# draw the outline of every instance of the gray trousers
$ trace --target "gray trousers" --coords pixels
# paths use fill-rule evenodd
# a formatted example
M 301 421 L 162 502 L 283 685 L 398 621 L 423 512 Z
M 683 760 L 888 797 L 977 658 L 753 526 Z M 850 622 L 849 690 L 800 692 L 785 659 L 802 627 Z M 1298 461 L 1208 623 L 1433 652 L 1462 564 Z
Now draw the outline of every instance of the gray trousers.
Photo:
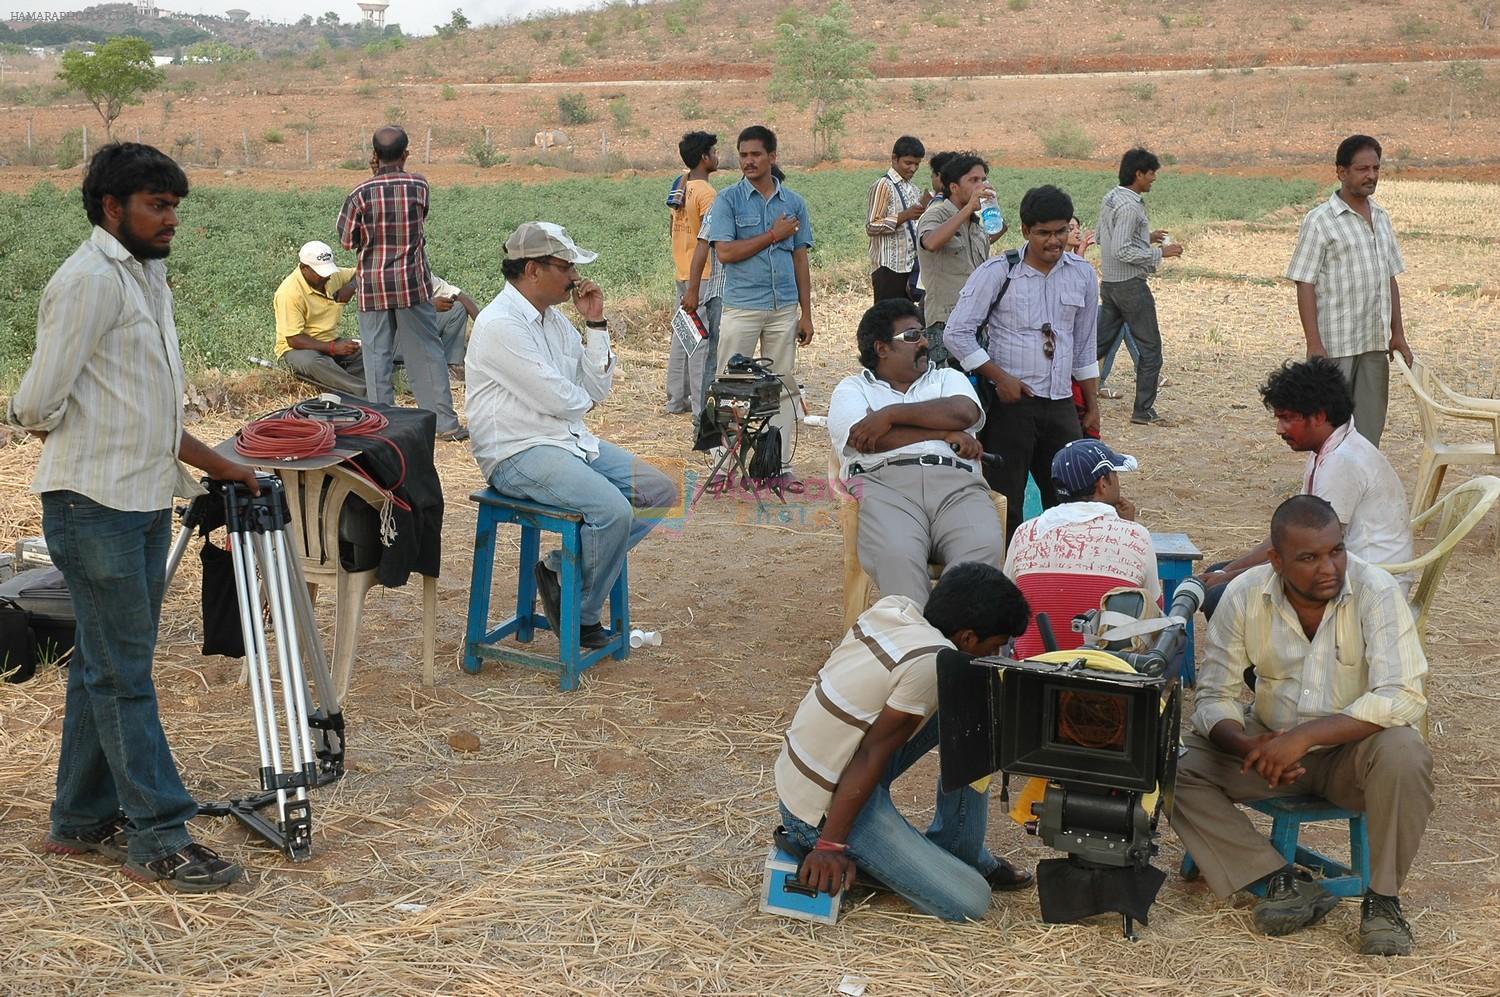
M 1370 890 L 1396 896 L 1415 857 L 1433 807 L 1432 755 L 1418 731 L 1408 727 L 1391 727 L 1356 742 L 1309 753 L 1301 762 L 1307 773 L 1295 782 L 1271 790 L 1255 772 L 1240 773 L 1241 759 L 1221 751 L 1195 732 L 1183 737 L 1188 752 L 1179 760 L 1171 824 L 1208 884 L 1220 897 L 1226 897 L 1287 864 L 1235 802 L 1291 795 L 1319 795 L 1341 808 L 1366 811 L 1370 850 Z M 1246 724 L 1247 733 L 1258 734 L 1266 729 L 1252 720 Z
M 1163 359 L 1163 349 L 1153 295 L 1144 277 L 1118 282 L 1101 283 L 1097 328 L 1097 358 L 1102 363 L 1118 346 L 1118 340 L 1128 331 L 1138 349 L 1136 368 L 1136 389 L 1132 417 L 1145 419 L 1156 417 L 1155 405 Z
M 700 301 L 696 314 L 710 335 L 690 353 L 677 334 L 669 329 L 669 352 L 666 377 L 666 410 L 673 413 L 684 412 L 701 413 L 707 385 L 715 375 L 722 297 L 716 296 L 706 301 Z M 688 282 L 677 281 L 677 306 L 679 307 Z
M 359 312 L 358 319 L 364 353 L 366 398 L 374 403 L 395 404 L 393 378 L 394 359 L 398 352 L 404 358 L 407 376 L 419 407 L 436 413 L 438 433 L 455 430 L 460 425 L 454 408 L 442 340 L 439 336 L 436 310 L 429 301 L 410 308 Z
M 1350 385 L 1354 407 L 1353 420 L 1357 431 L 1374 445 L 1379 446 L 1386 419 L 1388 403 L 1390 361 L 1385 351 L 1381 350 L 1353 355 L 1330 358 L 1336 363 Z
M 967 561 L 980 561 L 1001 568 L 1004 558 L 1003 530 L 988 487 L 977 469 L 968 472 L 949 467 L 908 465 L 897 467 L 884 466 L 853 478 L 849 486 L 859 500 L 858 554 L 861 565 L 883 595 L 904 595 L 924 607 L 931 593 L 928 563 L 939 562 L 949 567 Z
M 460 366 L 464 365 L 467 343 L 468 313 L 460 303 L 456 301 L 446 312 L 436 312 L 437 329 L 446 362 L 449 366 Z
M 340 394 L 361 397 L 365 396 L 366 386 L 362 351 L 346 356 L 331 356 L 315 350 L 293 349 L 282 355 L 281 362 L 301 376 L 311 380 Z

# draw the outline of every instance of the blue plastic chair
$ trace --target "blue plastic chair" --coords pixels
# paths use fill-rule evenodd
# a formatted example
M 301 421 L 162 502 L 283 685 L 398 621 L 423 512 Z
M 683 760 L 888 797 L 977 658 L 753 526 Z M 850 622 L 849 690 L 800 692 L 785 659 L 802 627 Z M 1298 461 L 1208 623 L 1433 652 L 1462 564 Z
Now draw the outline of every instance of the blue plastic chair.
M 1366 815 L 1362 812 L 1342 809 L 1317 796 L 1289 796 L 1246 802 L 1247 806 L 1273 818 L 1271 843 L 1287 862 L 1307 868 L 1321 875 L 1320 884 L 1332 894 L 1341 897 L 1360 897 L 1367 891 L 1370 877 Z M 1347 865 L 1299 844 L 1300 825 L 1308 822 L 1346 820 L 1349 826 L 1350 860 Z M 1190 854 L 1185 853 L 1180 874 L 1186 879 L 1197 878 L 1197 868 Z M 1250 888 L 1257 896 L 1264 896 L 1264 886 L 1258 884 Z
M 609 595 L 611 640 L 606 646 L 583 653 L 579 643 L 580 557 L 583 514 L 505 496 L 487 487 L 469 496 L 478 506 L 463 667 L 466 672 L 478 674 L 486 658 L 559 673 L 559 687 L 563 692 L 577 690 L 581 673 L 608 656 L 622 661 L 630 654 L 627 567 L 623 564 Z M 530 643 L 537 629 L 552 629 L 543 614 L 537 611 L 537 594 L 533 568 L 540 555 L 540 536 L 543 531 L 559 534 L 562 547 L 559 653 L 557 657 L 497 644 L 511 635 L 520 643 Z M 494 628 L 488 625 L 496 539 L 499 525 L 515 524 L 521 527 L 515 615 Z

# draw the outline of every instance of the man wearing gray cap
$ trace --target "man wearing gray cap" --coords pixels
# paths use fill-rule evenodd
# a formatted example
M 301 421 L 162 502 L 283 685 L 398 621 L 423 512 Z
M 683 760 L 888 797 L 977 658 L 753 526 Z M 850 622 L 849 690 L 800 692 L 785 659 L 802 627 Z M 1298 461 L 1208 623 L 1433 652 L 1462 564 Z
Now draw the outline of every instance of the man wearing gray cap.
M 593 262 L 598 254 L 579 248 L 562 227 L 548 222 L 525 222 L 505 241 L 502 271 L 507 286 L 478 314 L 466 353 L 468 423 L 476 461 L 489 484 L 502 494 L 583 513 L 585 525 L 581 545 L 580 645 L 586 648 L 602 647 L 611 638 L 600 622 L 603 604 L 625 562 L 626 555 L 680 499 L 677 488 L 667 476 L 621 448 L 594 436 L 583 423 L 586 414 L 609 395 L 616 367 L 600 286 L 580 277 L 576 266 Z M 553 551 L 535 565 L 539 596 L 554 633 L 560 625 L 559 551 Z M 556 306 L 570 299 L 586 323 L 586 340 Z

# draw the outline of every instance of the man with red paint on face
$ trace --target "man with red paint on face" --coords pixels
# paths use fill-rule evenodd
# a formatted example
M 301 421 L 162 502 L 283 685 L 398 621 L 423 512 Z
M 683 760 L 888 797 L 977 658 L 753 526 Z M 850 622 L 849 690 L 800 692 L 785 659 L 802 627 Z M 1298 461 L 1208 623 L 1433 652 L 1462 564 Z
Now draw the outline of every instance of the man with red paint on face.
M 1259 390 L 1264 404 L 1275 418 L 1277 435 L 1294 451 L 1308 453 L 1302 492 L 1324 498 L 1338 513 L 1350 552 L 1373 565 L 1411 561 L 1413 549 L 1405 492 L 1397 474 L 1387 458 L 1357 431 L 1352 419 L 1354 405 L 1348 384 L 1338 365 L 1325 356 L 1287 363 L 1271 374 Z M 1202 611 L 1211 618 L 1227 583 L 1245 571 L 1267 561 L 1272 545 L 1269 538 L 1235 561 L 1215 565 L 1201 578 L 1208 590 Z
M 1413 949 L 1413 934 L 1401 911 L 1398 893 L 1416 855 L 1434 804 L 1431 753 L 1418 730 L 1427 707 L 1422 684 L 1428 668 L 1412 614 L 1393 577 L 1348 552 L 1336 509 L 1319 497 L 1299 494 L 1282 503 L 1271 518 L 1269 561 L 1234 580 L 1207 632 L 1192 718 L 1177 774 L 1171 824 L 1212 890 L 1224 899 L 1241 889 L 1264 887 L 1252 913 L 1255 926 L 1267 935 L 1282 936 L 1317 923 L 1337 906 L 1337 897 L 1289 864 L 1235 803 L 1285 796 L 1317 795 L 1340 807 L 1366 812 L 1369 842 L 1369 883 L 1360 909 L 1359 952 L 1368 955 L 1406 955 Z M 1239 675 L 1248 666 L 1260 676 L 1249 710 L 1240 700 Z
M 47 549 L 67 582 L 76 616 L 76 644 L 69 670 L 54 803 L 44 851 L 62 855 L 97 854 L 122 865 L 125 876 L 140 882 L 164 881 L 179 890 L 206 893 L 236 881 L 241 868 L 191 840 L 185 824 L 199 809 L 181 782 L 160 722 L 152 666 L 163 594 L 174 499 L 203 491 L 178 461 L 189 463 L 215 479 L 240 482 L 258 494 L 253 470 L 209 449 L 184 429 L 181 401 L 184 383 L 166 265 L 188 181 L 180 166 L 156 149 L 136 142 L 105 145 L 92 157 L 81 191 L 92 234 L 55 273 L 40 297 L 34 358 L 8 408 L 8 420 L 45 441 L 31 490 L 40 496 Z

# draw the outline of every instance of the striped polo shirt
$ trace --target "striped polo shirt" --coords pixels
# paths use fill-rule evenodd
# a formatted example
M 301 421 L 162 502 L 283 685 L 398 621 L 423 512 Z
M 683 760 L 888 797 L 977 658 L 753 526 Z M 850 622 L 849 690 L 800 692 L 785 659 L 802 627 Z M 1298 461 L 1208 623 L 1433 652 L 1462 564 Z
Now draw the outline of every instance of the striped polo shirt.
M 778 797 L 791 813 L 815 828 L 824 819 L 835 787 L 865 735 L 885 707 L 925 718 L 937 710 L 936 654 L 940 651 L 954 645 L 926 620 L 916 603 L 905 596 L 885 596 L 862 614 L 822 668 L 791 722 L 774 769 Z

